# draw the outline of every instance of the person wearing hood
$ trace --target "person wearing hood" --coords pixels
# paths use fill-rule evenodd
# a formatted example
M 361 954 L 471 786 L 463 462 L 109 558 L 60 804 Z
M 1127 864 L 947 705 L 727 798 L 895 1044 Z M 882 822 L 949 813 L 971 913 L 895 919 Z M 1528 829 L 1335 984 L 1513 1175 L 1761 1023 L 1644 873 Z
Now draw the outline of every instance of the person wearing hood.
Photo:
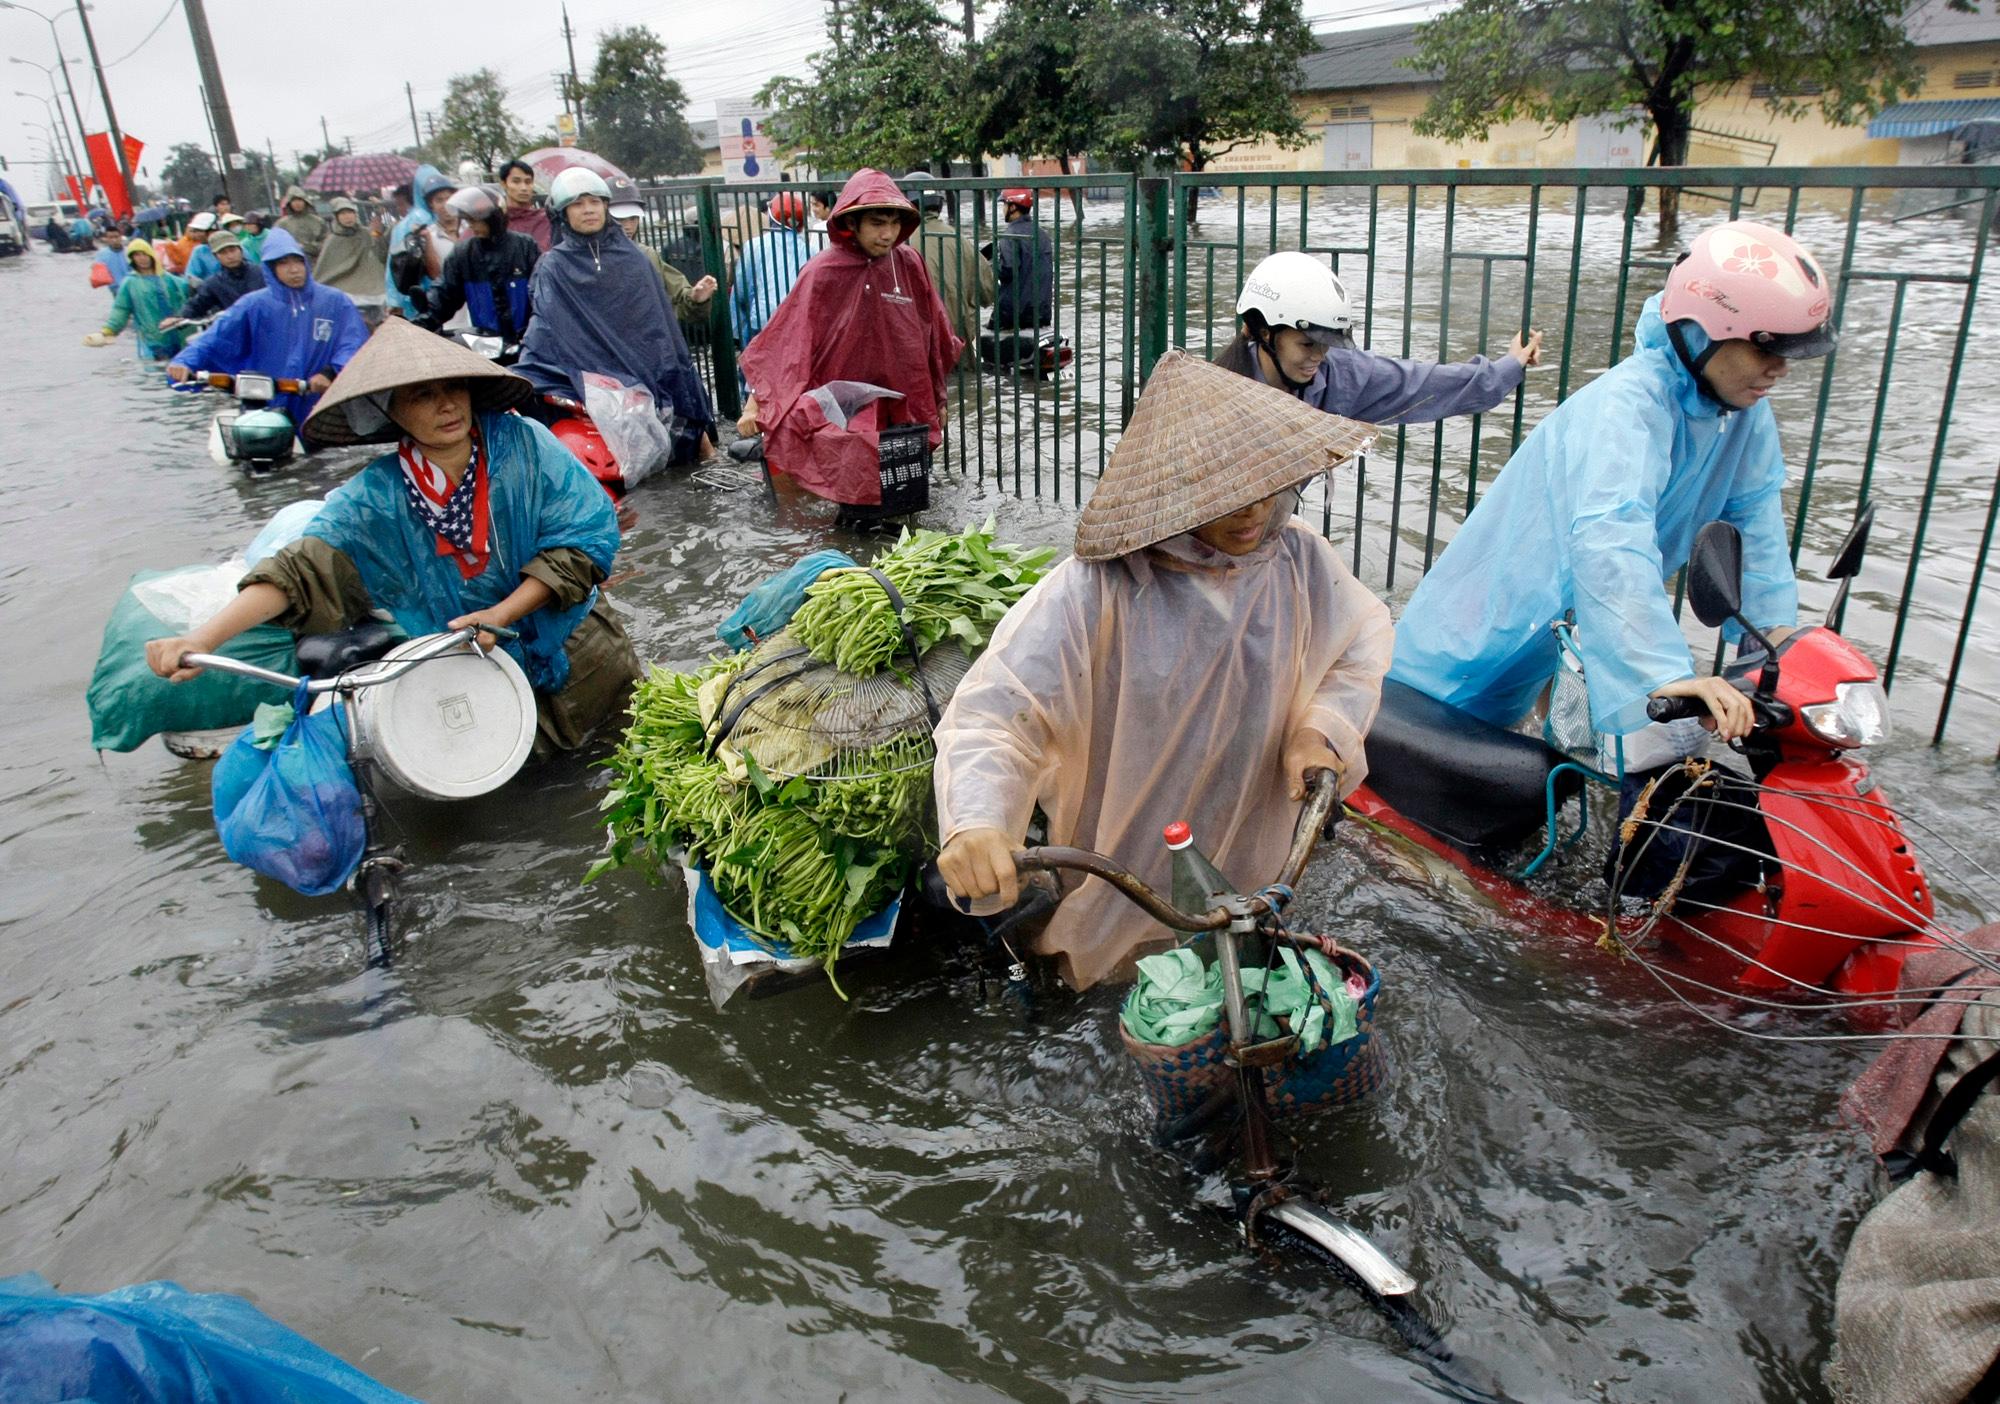
M 103 286 L 114 293 L 130 271 L 129 261 L 124 251 L 127 236 L 121 228 L 115 225 L 104 231 L 101 241 L 102 246 L 94 257 L 90 276 L 91 286 Z
M 66 251 L 77 252 L 89 251 L 93 248 L 98 231 L 96 226 L 87 216 L 80 214 L 68 226 L 68 243 Z
M 765 460 L 815 494 L 846 505 L 875 506 L 882 502 L 876 431 L 899 424 L 924 424 L 933 449 L 942 441 L 947 378 L 963 349 L 920 254 L 908 244 L 921 223 L 919 212 L 886 174 L 866 167 L 848 179 L 828 225 L 828 246 L 812 259 L 773 316 L 743 354 L 739 365 L 752 392 L 738 427 L 745 436 L 763 432 Z M 858 381 L 896 393 L 897 398 L 879 400 L 877 429 L 857 434 L 829 419 L 815 390 L 835 381 Z
M 989 324 L 994 331 L 1035 331 L 1053 322 L 1054 256 L 1051 236 L 1036 223 L 1034 216 L 1035 192 L 1032 188 L 1018 187 L 1002 191 L 1004 228 L 986 250 L 991 260 L 996 288 Z
M 273 621 L 300 634 L 335 632 L 384 613 L 413 638 L 475 625 L 513 632 L 482 634 L 482 646 L 503 649 L 520 664 L 535 692 L 538 716 L 537 755 L 577 748 L 601 725 L 615 723 L 641 671 L 631 643 L 600 591 L 620 542 L 615 507 L 593 477 L 541 424 L 508 412 L 534 393 L 523 379 L 459 345 L 393 318 L 376 331 L 300 429 L 308 448 L 371 443 L 394 445 L 331 494 L 300 539 L 260 562 L 242 579 L 236 599 L 190 635 L 148 643 L 147 660 L 157 674 L 179 681 L 195 674 L 180 663 L 187 652 L 211 652 L 246 628 Z
M 173 326 L 185 321 L 195 320 L 226 310 L 242 298 L 264 287 L 266 282 L 261 266 L 254 266 L 246 259 L 239 238 L 225 231 L 219 230 L 210 235 L 208 246 L 217 258 L 217 271 L 193 290 L 174 317 L 164 325 Z
M 412 179 L 413 207 L 392 228 L 388 242 L 388 265 L 384 284 L 387 303 L 395 314 L 413 320 L 424 314 L 442 271 L 443 255 L 428 237 L 427 231 L 437 223 L 439 214 L 458 187 L 432 165 L 420 166 Z
M 1246 892 L 1278 876 L 1310 782 L 1327 770 L 1345 796 L 1366 778 L 1365 738 L 1377 710 L 1394 637 L 1387 607 L 1351 575 L 1333 544 L 1293 516 L 1301 487 L 1369 447 L 1374 428 L 1320 413 L 1179 350 L 1158 362 L 1077 528 L 1075 551 L 1010 610 L 947 706 L 935 733 L 934 785 L 943 850 L 937 864 L 955 898 L 1012 905 L 1020 888 L 1013 857 L 1038 806 L 1047 817 L 1047 843 L 1095 849 L 1162 890 L 1170 886 L 1170 856 L 1159 837 L 1165 825 L 1185 819 L 1216 866 Z M 1034 945 L 1076 989 L 1130 976 L 1137 959 L 1177 940 L 1099 879 L 1064 878 L 1064 898 Z
M 177 383 L 186 381 L 194 370 L 235 374 L 244 370 L 303 382 L 303 393 L 279 393 L 270 405 L 301 424 L 333 379 L 368 339 L 368 330 L 353 302 L 342 292 L 313 283 L 304 251 L 289 232 L 279 227 L 266 236 L 262 253 L 267 285 L 239 299 L 207 331 L 188 344 L 168 365 L 168 376 Z
M 1246 278 L 1235 305 L 1241 330 L 1214 358 L 1217 365 L 1288 392 L 1305 403 L 1331 413 L 1380 425 L 1423 423 L 1491 410 L 1520 387 L 1527 369 L 1539 364 L 1542 336 L 1538 330 L 1515 336 L 1507 352 L 1495 360 L 1476 355 L 1464 362 L 1442 364 L 1400 359 L 1359 348 L 1352 337 L 1356 314 L 1343 282 L 1323 261 L 1302 251 L 1275 252 L 1258 263 Z
M 1797 360 L 1826 355 L 1835 345 L 1826 275 L 1812 255 L 1779 230 L 1736 220 L 1699 234 L 1642 312 L 1633 353 L 1551 412 L 1522 443 L 1415 591 L 1399 622 L 1393 678 L 1498 726 L 1512 724 L 1533 709 L 1558 668 L 1558 641 L 1549 624 L 1573 612 L 1594 729 L 1622 739 L 1626 808 L 1650 779 L 1707 749 L 1707 726 L 1724 742 L 1748 735 L 1754 720 L 1749 700 L 1718 676 L 1699 676 L 1673 606 L 1672 577 L 1686 565 L 1697 530 L 1713 520 L 1730 522 L 1743 534 L 1743 616 L 1776 643 L 1796 625 L 1798 597 L 1781 500 L 1786 468 L 1768 395 Z M 1647 703 L 1659 697 L 1697 697 L 1710 713 L 1702 723 L 1648 724 Z M 1742 632 L 1733 622 L 1723 632 L 1733 642 Z
M 709 306 L 717 286 L 713 276 L 706 275 L 692 284 L 678 268 L 664 261 L 655 249 L 642 238 L 642 224 L 645 208 L 639 196 L 637 184 L 628 177 L 619 177 L 606 183 L 610 193 L 610 216 L 652 266 L 663 282 L 677 318 L 686 327 L 705 326 Z
M 356 202 L 344 196 L 331 201 L 333 217 L 313 270 L 314 281 L 347 294 L 359 307 L 374 307 L 379 318 L 386 278 L 388 239 L 377 222 L 364 226 Z
M 435 332 L 461 312 L 467 312 L 472 329 L 484 335 L 500 337 L 507 344 L 518 343 L 525 334 L 531 315 L 531 277 L 541 252 L 529 236 L 511 231 L 508 212 L 492 190 L 472 185 L 451 194 L 446 206 L 457 213 L 466 231 L 444 263 L 440 285 L 432 295 L 428 312 L 416 322 Z
M 271 216 L 264 210 L 252 210 L 245 216 L 244 223 L 238 234 L 247 262 L 254 266 L 261 266 L 261 247 L 263 239 L 271 224 Z
M 86 346 L 107 346 L 129 322 L 134 327 L 138 358 L 157 362 L 172 356 L 183 347 L 183 334 L 167 324 L 188 297 L 188 282 L 181 276 L 161 271 L 154 247 L 143 238 L 132 238 L 123 248 L 131 270 L 113 295 L 111 312 L 101 331 L 84 336 Z
M 994 268 L 970 239 L 945 217 L 946 198 L 938 191 L 918 191 L 915 197 L 925 217 L 916 240 L 938 293 L 949 314 L 955 333 L 970 349 L 978 338 L 981 310 L 994 302 L 996 291 Z M 934 179 L 927 170 L 915 170 L 904 176 L 904 183 Z
M 503 165 L 498 174 L 505 196 L 507 226 L 510 231 L 525 235 L 534 241 L 539 252 L 547 253 L 555 237 L 548 212 L 537 197 L 535 170 L 524 161 L 514 158 Z
M 595 372 L 650 391 L 662 420 L 673 419 L 673 462 L 684 463 L 711 454 L 714 413 L 659 275 L 609 216 L 610 192 L 605 180 L 584 168 L 561 171 L 551 185 L 550 207 L 565 229 L 561 238 L 536 264 L 531 281 L 532 316 L 517 369 L 541 391 L 583 401 L 582 375 Z
M 318 258 L 327 232 L 327 222 L 315 210 L 310 196 L 302 186 L 295 184 L 287 189 L 275 227 L 286 231 L 295 239 L 309 261 Z

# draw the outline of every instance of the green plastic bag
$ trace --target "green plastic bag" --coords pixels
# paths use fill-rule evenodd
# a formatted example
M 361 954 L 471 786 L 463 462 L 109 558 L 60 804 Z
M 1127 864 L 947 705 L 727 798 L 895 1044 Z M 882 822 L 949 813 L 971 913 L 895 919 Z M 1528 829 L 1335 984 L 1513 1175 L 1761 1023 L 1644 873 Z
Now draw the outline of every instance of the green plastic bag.
M 273 685 L 211 670 L 177 686 L 153 673 L 145 660 L 146 642 L 185 634 L 191 626 L 186 619 L 161 618 L 128 586 L 106 625 L 99 657 L 87 693 L 94 749 L 128 753 L 159 733 L 238 727 L 252 722 L 258 704 L 282 700 L 283 691 Z M 266 624 L 244 632 L 219 650 L 223 655 L 282 673 L 296 674 L 295 640 L 288 630 Z M 133 575 L 132 586 L 219 569 L 205 566 L 170 572 L 142 571 Z

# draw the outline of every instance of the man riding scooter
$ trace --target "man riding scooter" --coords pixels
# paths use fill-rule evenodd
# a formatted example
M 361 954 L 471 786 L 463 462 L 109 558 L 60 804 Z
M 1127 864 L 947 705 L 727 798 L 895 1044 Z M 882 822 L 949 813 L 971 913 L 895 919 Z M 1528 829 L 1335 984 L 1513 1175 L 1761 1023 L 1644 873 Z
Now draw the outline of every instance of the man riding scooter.
M 1699 677 L 1674 611 L 1670 579 L 1687 562 L 1696 531 L 1712 519 L 1733 523 L 1744 537 L 1743 615 L 1776 643 L 1797 623 L 1797 594 L 1780 499 L 1786 469 L 1768 396 L 1796 360 L 1826 355 L 1835 345 L 1826 277 L 1813 256 L 1777 229 L 1738 220 L 1700 234 L 1641 315 L 1635 352 L 1554 410 L 1526 439 L 1417 589 L 1399 621 L 1392 679 L 1498 726 L 1513 725 L 1535 709 L 1561 663 L 1553 621 L 1572 616 L 1596 731 L 1623 739 L 1623 805 L 1628 812 L 1643 788 L 1709 744 L 1704 726 L 1725 742 L 1748 736 L 1755 720 L 1750 700 L 1722 677 Z M 1764 844 L 1754 803 L 1712 805 L 1708 835 L 1756 849 Z M 1699 697 L 1710 714 L 1703 721 L 1648 725 L 1647 703 L 1665 697 Z M 1670 873 L 1681 855 L 1656 840 L 1647 867 Z M 1721 834 L 1732 821 L 1744 821 L 1757 832 Z M 1645 878 L 1624 890 L 1650 896 Z
M 182 350 L 168 365 L 168 374 L 175 383 L 186 382 L 194 372 L 236 374 L 248 371 L 303 384 L 300 393 L 278 393 L 269 406 L 288 415 L 294 425 L 302 423 L 333 379 L 367 340 L 368 330 L 354 302 L 344 294 L 313 282 L 300 243 L 284 229 L 273 229 L 264 239 L 261 256 L 270 284 L 239 299 L 206 332 Z

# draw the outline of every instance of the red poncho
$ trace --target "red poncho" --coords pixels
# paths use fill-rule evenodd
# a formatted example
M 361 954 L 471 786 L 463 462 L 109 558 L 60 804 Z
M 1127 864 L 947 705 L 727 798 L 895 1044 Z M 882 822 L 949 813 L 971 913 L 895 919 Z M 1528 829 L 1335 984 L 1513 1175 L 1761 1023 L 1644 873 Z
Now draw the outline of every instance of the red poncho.
M 864 168 L 847 181 L 830 219 L 829 246 L 809 262 L 773 316 L 744 351 L 740 367 L 756 399 L 767 462 L 816 494 L 849 505 L 880 504 L 879 429 L 898 424 L 927 423 L 932 448 L 942 441 L 946 379 L 962 349 L 919 253 L 907 245 L 921 218 L 888 175 Z M 807 393 L 832 381 L 864 382 L 899 392 L 904 398 L 878 400 L 840 428 Z M 862 254 L 841 215 L 868 208 L 896 210 L 904 223 L 898 244 L 878 260 Z

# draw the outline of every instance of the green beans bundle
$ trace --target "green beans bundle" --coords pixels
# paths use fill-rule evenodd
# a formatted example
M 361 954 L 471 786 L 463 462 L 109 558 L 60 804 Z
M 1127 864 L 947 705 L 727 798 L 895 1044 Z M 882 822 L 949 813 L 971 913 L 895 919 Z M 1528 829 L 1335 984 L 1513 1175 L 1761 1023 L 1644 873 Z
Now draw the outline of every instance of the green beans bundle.
M 905 529 L 893 547 L 873 563 L 899 591 L 920 655 L 949 635 L 974 654 L 983 648 L 997 622 L 1045 573 L 1055 554 L 1051 549 L 1030 550 L 995 542 L 991 520 L 984 527 L 955 534 Z M 870 677 L 904 651 L 902 631 L 887 594 L 868 570 L 849 569 L 825 572 L 807 589 L 805 602 L 791 620 L 790 631 L 817 658 L 857 677 Z

